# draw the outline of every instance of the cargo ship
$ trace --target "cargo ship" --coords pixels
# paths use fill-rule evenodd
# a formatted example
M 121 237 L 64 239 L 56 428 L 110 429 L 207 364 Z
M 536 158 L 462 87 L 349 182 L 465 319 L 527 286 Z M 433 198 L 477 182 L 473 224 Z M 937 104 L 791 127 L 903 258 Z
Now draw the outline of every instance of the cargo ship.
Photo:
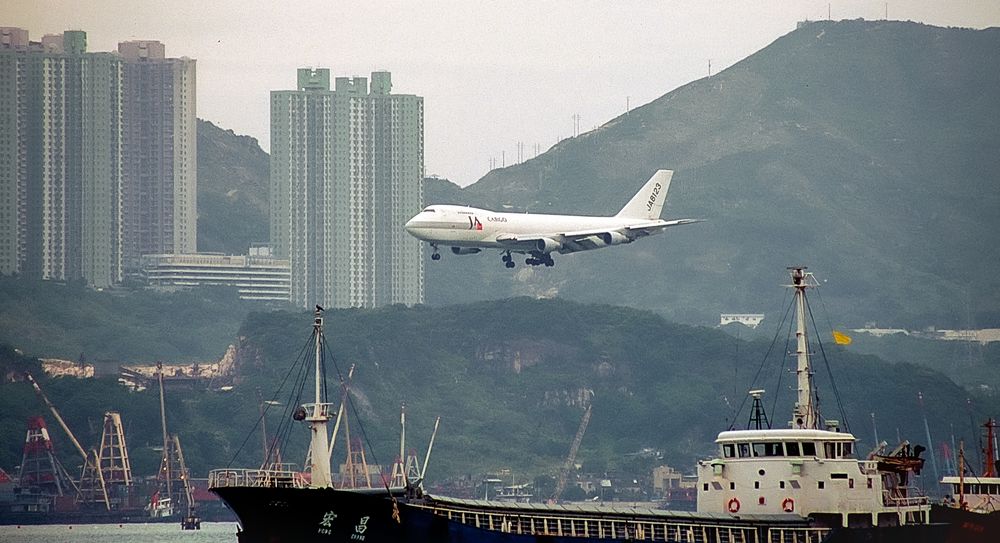
M 994 543 L 1000 540 L 1000 452 L 997 447 L 996 422 L 992 417 L 984 423 L 983 466 L 981 474 L 968 473 L 965 460 L 964 445 L 959 447 L 958 462 L 958 475 L 944 476 L 941 482 L 950 491 L 944 503 L 932 505 L 932 513 L 936 519 L 946 522 L 951 526 L 949 542 L 958 543 Z
M 308 475 L 287 469 L 223 469 L 210 472 L 210 487 L 239 517 L 238 539 L 241 543 L 326 542 L 410 543 L 415 542 L 552 542 L 578 543 L 588 541 L 742 542 L 816 543 L 821 542 L 945 542 L 949 525 L 932 522 L 930 500 L 909 485 L 923 464 L 917 449 L 906 444 L 862 460 L 856 457 L 854 436 L 839 429 L 837 422 L 822 419 L 815 401 L 806 318 L 806 290 L 817 285 L 803 267 L 790 268 L 796 318 L 798 397 L 788 429 L 771 429 L 759 401 L 761 391 L 754 391 L 757 427 L 724 431 L 717 436 L 718 456 L 698 463 L 697 511 L 669 511 L 604 504 L 537 504 L 451 498 L 424 493 L 419 479 L 377 489 L 335 488 L 332 482 L 327 424 L 331 419 L 331 405 L 322 396 L 323 309 L 317 306 L 313 322 L 315 349 L 315 402 L 303 405 L 298 418 L 308 424 L 311 436 Z

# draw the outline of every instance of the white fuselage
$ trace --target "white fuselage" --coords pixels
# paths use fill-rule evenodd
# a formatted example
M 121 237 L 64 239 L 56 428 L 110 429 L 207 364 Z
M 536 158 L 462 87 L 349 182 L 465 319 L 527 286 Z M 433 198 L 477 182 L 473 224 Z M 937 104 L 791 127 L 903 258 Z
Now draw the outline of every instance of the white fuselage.
M 587 230 L 614 230 L 637 224 L 649 224 L 651 220 L 630 218 L 495 212 L 478 208 L 450 205 L 431 205 L 406 223 L 405 228 L 413 236 L 424 241 L 449 246 L 479 248 L 504 248 L 496 239 L 501 234 L 527 235 L 534 234 L 551 234 Z

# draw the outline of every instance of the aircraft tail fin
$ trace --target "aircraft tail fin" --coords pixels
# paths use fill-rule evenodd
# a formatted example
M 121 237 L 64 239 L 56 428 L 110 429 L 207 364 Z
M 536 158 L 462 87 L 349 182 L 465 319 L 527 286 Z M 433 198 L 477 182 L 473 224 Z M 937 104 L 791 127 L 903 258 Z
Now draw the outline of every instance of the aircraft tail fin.
M 658 170 L 649 180 L 621 210 L 615 217 L 655 220 L 659 219 L 667 194 L 674 170 Z

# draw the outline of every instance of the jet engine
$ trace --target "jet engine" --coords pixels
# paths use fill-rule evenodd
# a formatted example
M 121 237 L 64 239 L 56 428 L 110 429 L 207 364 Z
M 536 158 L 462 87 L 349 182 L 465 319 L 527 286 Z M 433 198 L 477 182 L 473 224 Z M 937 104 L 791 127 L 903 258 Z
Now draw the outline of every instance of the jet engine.
M 604 244 L 608 246 L 626 243 L 630 243 L 632 240 L 627 236 L 618 232 L 606 232 L 598 235 Z
M 474 254 L 481 252 L 481 248 L 460 247 L 452 246 L 451 249 L 452 252 L 457 255 Z
M 549 238 L 542 238 L 535 241 L 536 247 L 536 251 L 543 254 L 548 254 L 561 248 L 562 247 L 561 243 Z

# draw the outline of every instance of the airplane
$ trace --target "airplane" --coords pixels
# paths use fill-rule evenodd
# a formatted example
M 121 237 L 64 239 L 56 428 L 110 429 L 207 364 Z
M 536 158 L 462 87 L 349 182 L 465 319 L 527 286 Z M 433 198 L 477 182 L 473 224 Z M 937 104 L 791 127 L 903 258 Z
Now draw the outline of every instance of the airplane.
M 673 174 L 673 170 L 658 170 L 632 199 L 614 217 L 560 215 L 498 212 L 465 206 L 436 204 L 428 206 L 408 221 L 404 227 L 408 233 L 421 240 L 428 242 L 433 249 L 432 260 L 440 260 L 439 246 L 450 246 L 453 253 L 457 255 L 480 253 L 482 249 L 499 249 L 502 253 L 502 260 L 507 268 L 513 268 L 515 264 L 511 253 L 527 254 L 525 263 L 530 266 L 554 266 L 553 253 L 565 254 L 630 243 L 642 237 L 660 233 L 668 227 L 701 222 L 697 219 L 662 220 L 660 215 Z

